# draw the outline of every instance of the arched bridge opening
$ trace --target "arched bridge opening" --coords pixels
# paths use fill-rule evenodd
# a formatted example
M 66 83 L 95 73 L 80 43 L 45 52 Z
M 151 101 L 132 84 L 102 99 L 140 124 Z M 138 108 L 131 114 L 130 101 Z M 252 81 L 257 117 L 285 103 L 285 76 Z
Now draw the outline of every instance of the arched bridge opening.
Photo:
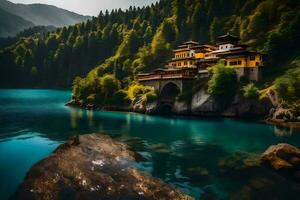
M 168 83 L 161 89 L 161 91 L 159 97 L 159 104 L 158 109 L 160 114 L 168 114 L 172 113 L 173 106 L 177 96 L 179 95 L 181 91 L 179 87 L 179 86 L 172 82 Z

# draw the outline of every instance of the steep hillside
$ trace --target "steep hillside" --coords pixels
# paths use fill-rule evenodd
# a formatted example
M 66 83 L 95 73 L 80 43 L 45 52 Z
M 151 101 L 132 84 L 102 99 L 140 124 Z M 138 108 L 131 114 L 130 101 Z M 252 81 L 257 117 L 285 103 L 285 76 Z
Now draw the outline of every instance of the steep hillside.
M 5 37 L 9 36 L 14 35 L 19 32 L 27 28 L 34 26 L 34 25 L 32 22 L 25 20 L 22 18 L 18 16 L 12 14 L 0 8 L 0 37 Z
M 106 74 L 114 74 L 121 83 L 122 87 L 126 87 L 134 78 L 136 73 L 164 66 L 165 62 L 170 58 L 171 49 L 183 41 L 192 39 L 204 43 L 214 42 L 215 37 L 228 32 L 240 36 L 243 42 L 251 45 L 253 49 L 263 52 L 268 55 L 267 72 L 270 83 L 279 75 L 283 74 L 288 68 L 286 64 L 299 55 L 299 29 L 300 23 L 299 2 L 291 0 L 230 0 L 226 1 L 220 0 L 161 0 L 160 2 L 143 8 L 131 8 L 125 11 L 115 10 L 110 13 L 100 14 L 98 18 L 94 18 L 86 23 L 61 29 L 43 36 L 42 35 L 20 40 L 15 44 L 0 53 L 1 76 L 0 81 L 0 86 L 30 87 L 70 87 L 75 76 L 85 76 L 91 71 L 88 77 L 85 81 L 89 83 L 92 89 L 86 93 L 92 92 L 97 80 Z
M 75 24 L 81 22 L 83 22 L 90 18 L 90 17 L 77 14 L 54 6 L 42 4 L 28 4 L 30 5 L 22 4 L 15 4 L 5 0 L 0 0 L 0 8 L 8 13 L 18 16 L 30 22 L 35 25 L 43 25 L 45 26 L 50 25 L 58 27 L 67 26 Z M 17 32 L 16 30 L 15 33 Z

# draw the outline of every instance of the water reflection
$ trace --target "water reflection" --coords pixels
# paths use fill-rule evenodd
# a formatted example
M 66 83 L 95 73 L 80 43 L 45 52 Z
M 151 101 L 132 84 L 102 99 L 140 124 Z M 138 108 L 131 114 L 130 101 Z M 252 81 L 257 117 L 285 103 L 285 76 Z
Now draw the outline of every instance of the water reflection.
M 201 119 L 197 118 L 163 117 L 141 115 L 130 113 L 85 111 L 80 109 L 64 107 L 64 103 L 70 98 L 70 93 L 65 91 L 45 90 L 10 90 L 0 91 L 0 157 L 1 165 L 0 176 L 4 178 L 0 182 L 0 193 L 8 196 L 17 186 L 22 179 L 29 167 L 47 155 L 68 138 L 76 134 L 99 133 L 105 133 L 121 141 L 125 142 L 145 158 L 137 167 L 171 184 L 196 197 L 204 196 L 208 198 L 212 196 L 221 199 L 226 199 L 231 188 L 237 186 L 237 181 L 229 178 L 220 176 L 218 163 L 222 159 L 239 151 L 260 153 L 273 144 L 286 142 L 300 147 L 300 131 L 289 129 L 288 130 L 261 123 L 218 118 Z M 246 188 L 249 180 L 245 180 L 242 184 Z M 15 174 L 19 175 L 18 179 L 11 179 Z
M 287 127 L 286 127 L 275 125 L 274 128 L 274 134 L 279 137 L 289 137 L 293 135 L 293 133 L 296 133 L 296 130 L 294 128 L 290 127 L 291 128 Z

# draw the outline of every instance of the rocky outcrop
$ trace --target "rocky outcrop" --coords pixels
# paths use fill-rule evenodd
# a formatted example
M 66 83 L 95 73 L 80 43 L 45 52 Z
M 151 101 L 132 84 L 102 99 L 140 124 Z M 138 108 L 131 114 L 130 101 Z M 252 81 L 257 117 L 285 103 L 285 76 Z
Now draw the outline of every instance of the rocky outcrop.
M 278 171 L 273 170 L 263 164 L 262 164 L 260 156 L 257 154 L 251 154 L 247 153 L 239 152 L 224 158 L 219 161 L 219 176 L 229 178 L 235 180 L 239 183 L 232 190 L 230 195 L 228 199 L 234 200 L 247 199 L 283 199 L 281 200 L 290 199 L 298 199 L 300 188 L 299 182 L 296 181 L 286 174 L 278 173 Z
M 179 100 L 175 101 L 172 111 L 174 113 L 181 115 L 186 115 L 190 113 L 189 105 L 186 102 L 182 101 L 177 101 Z
M 300 105 L 297 105 L 291 106 L 284 103 L 281 104 L 280 103 L 277 107 L 270 109 L 270 110 L 269 114 L 266 120 L 267 122 L 284 126 L 292 127 L 296 128 L 300 128 Z
M 191 112 L 195 115 L 217 115 L 219 109 L 217 104 L 213 99 L 206 91 L 206 90 L 202 88 L 198 92 L 193 95 L 191 103 Z
M 129 106 L 119 105 L 98 105 L 94 103 L 82 103 L 80 100 L 73 98 L 72 99 L 64 105 L 71 107 L 75 107 L 84 109 L 89 110 L 101 110 L 118 111 L 131 111 L 131 108 Z
M 222 116 L 239 117 L 265 117 L 269 112 L 269 111 L 272 107 L 272 105 L 269 99 L 266 99 L 262 100 L 245 98 L 242 93 L 237 93 L 233 101 L 230 105 L 226 110 L 222 112 Z
M 266 122 L 272 123 L 293 128 L 300 128 L 300 104 L 299 102 L 287 103 L 280 99 L 273 90 L 269 90 L 267 94 L 269 98 L 273 105 L 273 107 L 269 112 L 268 116 L 266 118 Z
M 134 167 L 137 157 L 135 153 L 129 150 L 127 146 L 113 140 L 108 136 L 93 134 L 92 135 L 76 136 L 58 148 L 54 153 L 31 168 L 26 177 L 16 193 L 13 199 L 43 199 L 47 200 L 64 199 L 104 199 L 108 200 L 123 199 L 179 199 L 193 199 L 190 197 L 182 194 L 172 187 L 164 183 L 159 180 L 137 170 Z
M 284 172 L 290 173 L 300 180 L 300 149 L 291 145 L 287 144 L 276 144 L 278 145 L 273 145 L 271 146 L 262 154 L 261 159 L 262 164 L 272 168 L 273 169 L 280 172 Z
M 268 114 L 270 109 L 272 108 L 272 103 L 268 100 L 264 100 L 248 99 L 244 97 L 241 93 L 237 93 L 234 98 L 232 102 L 225 110 L 221 110 L 217 103 L 204 89 L 200 89 L 192 98 L 191 109 L 192 113 L 196 115 L 213 116 L 218 115 L 216 116 L 237 117 L 262 117 Z

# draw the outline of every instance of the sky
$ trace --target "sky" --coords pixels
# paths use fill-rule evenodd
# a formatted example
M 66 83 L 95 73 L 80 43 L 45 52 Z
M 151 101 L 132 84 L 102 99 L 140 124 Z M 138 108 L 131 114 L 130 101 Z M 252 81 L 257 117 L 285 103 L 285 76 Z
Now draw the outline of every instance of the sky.
M 127 9 L 130 6 L 138 6 L 149 5 L 152 3 L 158 1 L 156 0 L 8 0 L 15 3 L 26 3 L 24 4 L 39 3 L 53 5 L 62 8 L 81 14 L 86 15 L 96 16 L 99 14 L 100 10 L 104 10 L 108 9 L 109 10 L 117 8 Z

